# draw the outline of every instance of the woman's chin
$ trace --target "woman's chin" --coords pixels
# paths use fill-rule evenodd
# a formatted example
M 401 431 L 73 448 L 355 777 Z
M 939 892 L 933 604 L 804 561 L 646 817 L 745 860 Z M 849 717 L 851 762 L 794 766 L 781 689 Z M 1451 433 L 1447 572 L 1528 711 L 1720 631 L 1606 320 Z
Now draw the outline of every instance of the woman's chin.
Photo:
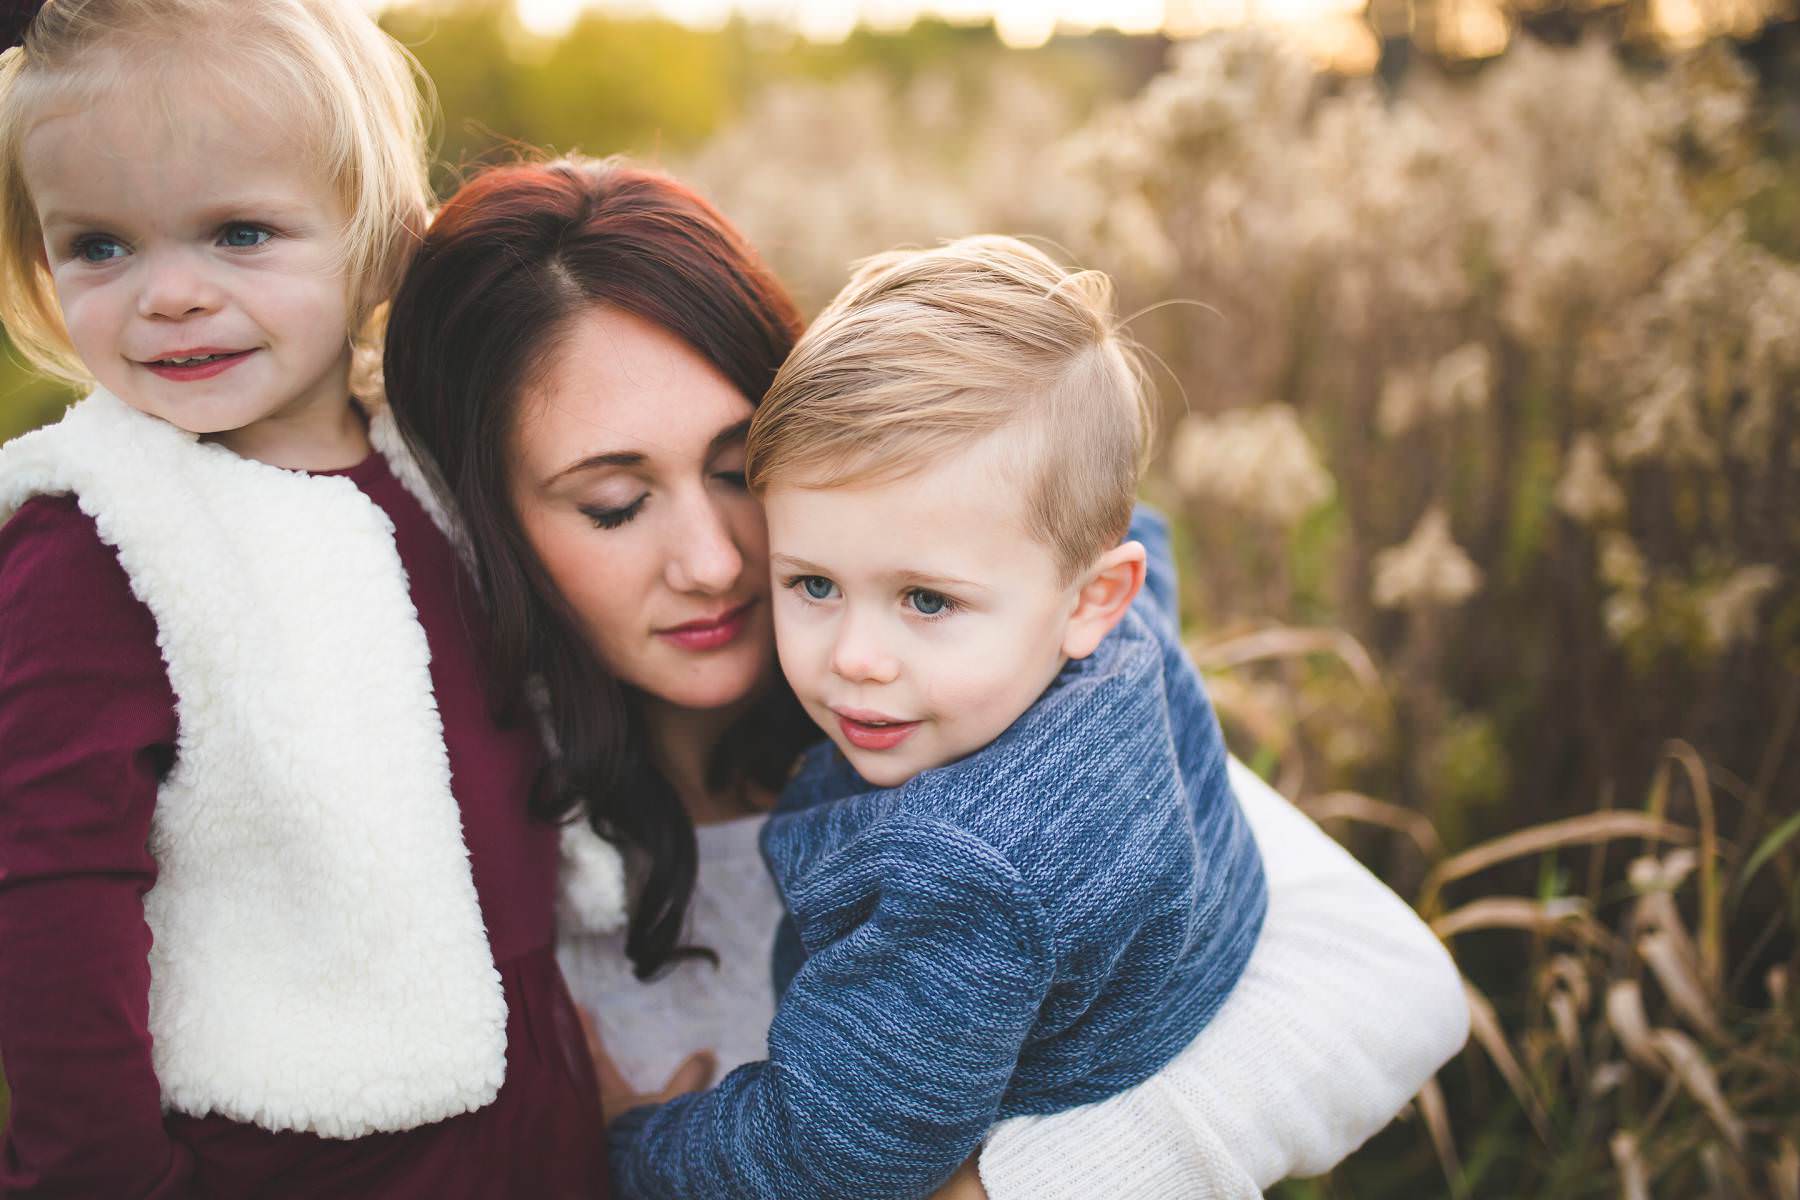
M 730 707 L 743 702 L 760 689 L 768 677 L 772 656 L 741 651 L 706 656 L 703 660 L 670 665 L 670 670 L 657 672 L 658 678 L 642 678 L 632 681 L 639 689 L 671 707 L 694 710 L 710 710 Z

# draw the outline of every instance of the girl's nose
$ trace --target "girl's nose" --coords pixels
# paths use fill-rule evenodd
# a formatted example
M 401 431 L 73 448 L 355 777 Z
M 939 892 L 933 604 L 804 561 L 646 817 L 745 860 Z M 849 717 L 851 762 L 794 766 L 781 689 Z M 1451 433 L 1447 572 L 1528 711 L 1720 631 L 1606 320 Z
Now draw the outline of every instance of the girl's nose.
M 219 304 L 219 291 L 200 264 L 194 262 L 192 256 L 182 252 L 145 253 L 138 266 L 144 274 L 144 281 L 138 297 L 138 314 L 149 319 L 178 320 L 215 311 Z

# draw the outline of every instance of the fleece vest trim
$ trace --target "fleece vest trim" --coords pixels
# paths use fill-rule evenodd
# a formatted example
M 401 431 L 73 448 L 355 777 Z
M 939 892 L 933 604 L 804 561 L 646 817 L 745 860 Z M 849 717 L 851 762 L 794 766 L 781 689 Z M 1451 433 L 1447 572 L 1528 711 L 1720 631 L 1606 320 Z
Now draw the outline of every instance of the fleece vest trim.
M 153 615 L 179 712 L 176 762 L 160 788 L 149 841 L 160 874 L 144 905 L 153 940 L 149 1010 L 154 1065 L 167 1109 L 340 1138 L 412 1128 L 480 1108 L 494 1099 L 504 1079 L 507 1008 L 475 892 L 429 667 L 429 651 L 387 515 L 346 478 L 292 472 L 237 456 L 97 391 L 54 424 L 0 448 L 0 521 L 35 494 L 74 494 Z M 383 411 L 374 413 L 371 440 L 437 521 L 449 524 Z

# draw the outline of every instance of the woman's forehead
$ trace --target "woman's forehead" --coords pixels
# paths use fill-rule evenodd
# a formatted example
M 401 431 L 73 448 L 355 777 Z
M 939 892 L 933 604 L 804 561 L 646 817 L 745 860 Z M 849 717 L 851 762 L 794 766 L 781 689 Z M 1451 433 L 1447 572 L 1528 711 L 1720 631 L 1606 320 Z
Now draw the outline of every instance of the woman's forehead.
M 651 321 L 615 309 L 596 307 L 577 318 L 522 396 L 519 427 L 520 450 L 545 479 L 591 458 L 635 457 L 646 463 L 677 463 L 707 458 L 750 418 L 751 405 L 721 373 L 682 340 Z

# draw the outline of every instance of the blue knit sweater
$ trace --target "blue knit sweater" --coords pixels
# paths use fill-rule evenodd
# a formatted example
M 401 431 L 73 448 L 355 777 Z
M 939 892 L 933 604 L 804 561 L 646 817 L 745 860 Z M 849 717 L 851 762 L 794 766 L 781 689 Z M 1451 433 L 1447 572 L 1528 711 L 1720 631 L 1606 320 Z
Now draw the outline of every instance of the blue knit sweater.
M 1226 779 L 1226 751 L 1206 696 L 1176 637 L 1173 566 L 1162 520 L 1140 509 L 1130 532 L 1150 551 L 1149 583 L 1130 614 L 1088 659 L 1071 662 L 1034 705 L 986 749 L 890 789 L 871 789 L 829 743 L 811 752 L 764 831 L 764 851 L 801 944 L 775 982 L 785 989 L 769 1035 L 769 1059 L 734 1070 L 712 1090 L 623 1115 L 610 1129 L 614 1181 L 627 1200 L 807 1200 L 832 1196 L 895 1200 L 928 1195 L 971 1153 L 998 1119 L 1058 1111 L 1112 1096 L 1155 1073 L 1198 1035 L 1243 972 L 1267 907 L 1260 857 Z

